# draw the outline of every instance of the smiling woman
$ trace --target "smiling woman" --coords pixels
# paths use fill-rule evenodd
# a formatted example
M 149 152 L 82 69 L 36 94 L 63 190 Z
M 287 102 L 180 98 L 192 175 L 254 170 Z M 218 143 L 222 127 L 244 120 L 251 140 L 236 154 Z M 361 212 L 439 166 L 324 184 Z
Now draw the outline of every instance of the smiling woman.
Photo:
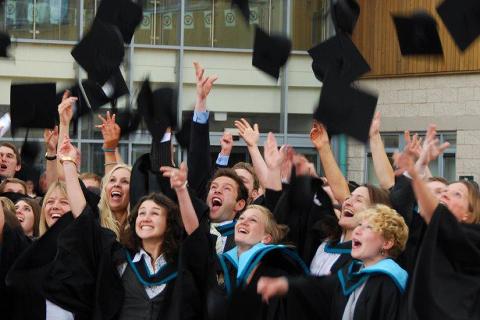
M 50 186 L 44 198 L 42 207 L 40 212 L 39 233 L 40 237 L 62 216 L 67 212 L 70 211 L 70 205 L 68 200 L 66 191 L 65 184 L 61 182 L 56 182 Z

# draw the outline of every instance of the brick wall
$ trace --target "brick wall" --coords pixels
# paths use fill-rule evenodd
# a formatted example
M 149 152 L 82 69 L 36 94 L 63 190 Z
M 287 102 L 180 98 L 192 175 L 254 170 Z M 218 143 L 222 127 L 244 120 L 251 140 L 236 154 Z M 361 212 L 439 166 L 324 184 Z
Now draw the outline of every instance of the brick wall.
M 464 74 L 462 75 L 449 75 L 379 79 L 367 79 L 359 81 L 362 87 L 376 91 L 379 95 L 377 109 L 382 115 L 382 125 L 381 130 L 385 132 L 401 132 L 405 130 L 425 130 L 430 123 L 436 123 L 439 131 L 452 131 L 457 132 L 456 175 L 473 175 L 476 181 L 480 181 L 480 74 Z M 353 179 L 359 182 L 364 182 L 365 166 L 365 148 L 354 141 L 349 141 L 348 158 L 349 179 Z

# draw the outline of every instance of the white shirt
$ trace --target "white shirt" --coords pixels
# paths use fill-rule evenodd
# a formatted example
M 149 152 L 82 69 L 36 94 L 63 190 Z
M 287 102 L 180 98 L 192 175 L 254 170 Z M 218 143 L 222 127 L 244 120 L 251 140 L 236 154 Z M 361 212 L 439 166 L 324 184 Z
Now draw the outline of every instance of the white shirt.
M 342 320 L 353 320 L 355 311 L 356 305 L 361 294 L 367 282 L 366 280 L 365 282 L 353 291 L 350 295 L 343 313 Z
M 51 320 L 74 320 L 74 318 L 73 313 L 70 312 L 62 308 L 48 300 L 46 300 L 46 319 Z
M 133 263 L 139 262 L 143 258 L 144 261 L 150 274 L 154 274 L 167 263 L 163 255 L 160 255 L 155 261 L 155 265 L 152 265 L 150 257 L 147 252 L 140 248 L 140 251 L 136 253 L 132 260 Z M 162 292 L 166 288 L 166 283 L 161 285 L 153 286 L 144 286 L 146 292 L 150 299 L 154 298 L 156 296 Z M 121 277 L 123 275 L 126 269 L 128 263 L 124 263 L 117 267 L 117 269 Z
M 324 251 L 327 241 L 324 241 L 318 248 L 314 257 L 311 263 L 310 268 L 312 275 L 319 276 L 329 275 L 334 264 L 337 260 L 341 254 L 333 253 L 328 253 Z

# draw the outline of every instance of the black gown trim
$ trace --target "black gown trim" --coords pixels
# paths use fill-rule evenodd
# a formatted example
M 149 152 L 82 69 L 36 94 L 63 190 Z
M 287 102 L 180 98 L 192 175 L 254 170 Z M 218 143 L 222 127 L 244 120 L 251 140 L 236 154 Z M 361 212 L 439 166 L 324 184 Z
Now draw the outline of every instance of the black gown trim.
M 130 252 L 127 250 L 125 250 L 125 254 L 127 259 L 127 263 L 133 271 L 137 279 L 142 285 L 147 287 L 163 285 L 173 280 L 177 277 L 177 273 L 176 266 L 168 263 L 161 267 L 156 273 L 152 274 L 147 268 L 145 260 L 142 257 L 141 261 L 133 262 Z

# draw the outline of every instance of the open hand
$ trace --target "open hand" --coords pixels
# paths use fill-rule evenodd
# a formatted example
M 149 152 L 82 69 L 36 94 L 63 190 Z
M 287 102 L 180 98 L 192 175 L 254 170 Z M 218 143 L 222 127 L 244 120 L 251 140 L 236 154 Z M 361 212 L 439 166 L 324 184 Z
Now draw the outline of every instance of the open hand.
M 100 129 L 103 137 L 104 142 L 103 147 L 106 148 L 113 149 L 117 147 L 120 139 L 121 131 L 120 127 L 115 121 L 115 113 L 111 116 L 108 110 L 105 117 L 98 115 L 99 119 L 103 122 L 95 127 Z
M 252 147 L 257 146 L 259 139 L 260 134 L 259 133 L 259 129 L 258 124 L 254 124 L 253 129 L 246 119 L 242 118 L 240 120 L 236 120 L 234 123 L 235 126 L 239 131 L 240 136 L 243 138 L 248 147 Z

